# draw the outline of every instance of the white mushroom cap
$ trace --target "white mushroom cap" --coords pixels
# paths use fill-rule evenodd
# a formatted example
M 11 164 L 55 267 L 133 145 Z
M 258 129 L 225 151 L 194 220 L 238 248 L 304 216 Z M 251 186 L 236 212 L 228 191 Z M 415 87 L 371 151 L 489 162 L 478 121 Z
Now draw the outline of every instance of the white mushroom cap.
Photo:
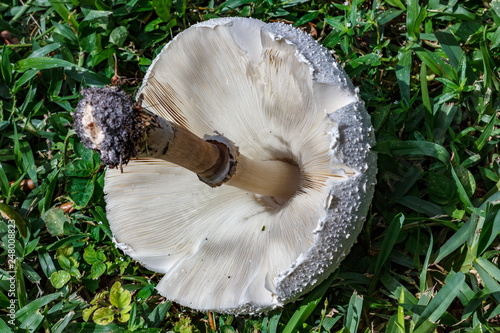
M 229 186 L 210 188 L 189 171 L 159 159 L 132 159 L 122 172 L 112 169 L 107 170 L 105 187 L 108 218 L 119 248 L 151 270 L 165 274 L 157 287 L 159 293 L 171 300 L 195 309 L 239 314 L 266 311 L 298 298 L 332 273 L 351 248 L 361 230 L 374 190 L 377 156 L 369 150 L 374 143 L 374 132 L 363 102 L 343 70 L 325 49 L 301 31 L 281 23 L 267 24 L 253 19 L 228 18 L 212 20 L 195 25 L 180 34 L 166 46 L 150 67 L 139 93 L 143 95 L 143 106 L 161 117 L 180 124 L 200 136 L 217 132 L 232 140 L 246 157 L 258 160 L 286 160 L 295 162 L 301 170 L 300 190 L 280 207 L 270 199 Z

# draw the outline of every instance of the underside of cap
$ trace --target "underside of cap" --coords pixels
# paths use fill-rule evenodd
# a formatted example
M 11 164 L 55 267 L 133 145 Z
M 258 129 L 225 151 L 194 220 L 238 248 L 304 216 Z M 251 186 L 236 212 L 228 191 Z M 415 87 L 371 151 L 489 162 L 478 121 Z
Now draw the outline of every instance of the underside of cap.
M 245 156 L 252 159 L 291 161 L 299 166 L 301 173 L 300 191 L 282 205 L 272 205 L 267 198 L 229 186 L 211 188 L 198 180 L 197 176 L 168 162 L 152 159 L 132 159 L 122 174 L 114 170 L 107 170 L 105 187 L 108 218 L 118 246 L 126 253 L 150 269 L 166 274 L 156 288 L 168 299 L 195 309 L 239 314 L 262 312 L 296 299 L 327 277 L 348 252 L 360 231 L 373 194 L 376 165 L 375 154 L 369 150 L 374 143 L 374 134 L 363 103 L 344 72 L 326 51 L 311 38 L 299 30 L 283 24 L 268 24 L 252 19 L 228 18 L 207 21 L 194 26 L 179 35 L 166 46 L 150 67 L 139 93 L 146 109 L 168 120 L 180 124 L 199 136 L 220 133 L 234 142 Z

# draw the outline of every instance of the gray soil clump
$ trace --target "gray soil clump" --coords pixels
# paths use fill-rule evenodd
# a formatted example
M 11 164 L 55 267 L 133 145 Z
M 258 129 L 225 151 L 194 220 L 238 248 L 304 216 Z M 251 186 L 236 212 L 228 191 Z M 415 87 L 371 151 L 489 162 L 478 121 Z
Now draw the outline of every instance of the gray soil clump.
M 133 99 L 125 93 L 117 88 L 104 87 L 106 88 L 90 88 L 82 90 L 83 99 L 78 103 L 77 108 L 73 116 L 75 130 L 85 147 L 99 151 L 101 159 L 108 167 L 113 168 L 127 164 L 129 160 L 137 154 L 136 150 L 136 146 L 141 138 L 142 122 L 134 105 Z

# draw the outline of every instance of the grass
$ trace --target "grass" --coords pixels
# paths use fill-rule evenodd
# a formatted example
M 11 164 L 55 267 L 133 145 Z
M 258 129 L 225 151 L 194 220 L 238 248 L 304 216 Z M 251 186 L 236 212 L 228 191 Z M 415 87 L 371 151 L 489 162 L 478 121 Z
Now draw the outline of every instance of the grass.
M 500 190 L 499 122 L 500 1 L 448 0 L 411 1 L 389 0 L 310 1 L 248 0 L 209 1 L 165 0 L 24 0 L 5 0 L 0 3 L 0 29 L 11 33 L 0 41 L 0 209 L 9 219 L 1 219 L 0 332 L 63 332 L 184 332 L 211 331 L 208 314 L 195 312 L 164 300 L 153 290 L 160 277 L 132 261 L 114 247 L 104 211 L 103 190 L 104 171 L 96 154 L 83 148 L 73 130 L 71 115 L 84 85 L 108 85 L 114 74 L 116 54 L 121 85 L 129 92 L 135 91 L 152 59 L 173 36 L 198 21 L 225 16 L 249 16 L 267 21 L 284 21 L 305 30 L 334 53 L 362 94 L 376 130 L 379 159 L 378 183 L 369 216 L 358 242 L 336 273 L 302 300 L 262 316 L 237 317 L 213 314 L 217 330 L 223 332 L 436 332 L 483 332 L 500 330 L 499 208 Z

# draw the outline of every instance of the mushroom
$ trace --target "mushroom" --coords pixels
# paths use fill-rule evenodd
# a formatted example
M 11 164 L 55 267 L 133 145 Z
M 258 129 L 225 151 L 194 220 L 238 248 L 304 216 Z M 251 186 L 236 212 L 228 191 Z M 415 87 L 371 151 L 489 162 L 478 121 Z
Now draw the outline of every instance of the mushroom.
M 166 45 L 150 66 L 137 96 L 143 106 L 134 109 L 126 95 L 112 88 L 86 90 L 75 115 L 75 125 L 79 134 L 89 147 L 100 150 L 103 161 L 113 167 L 128 163 L 123 169 L 107 168 L 105 183 L 107 215 L 118 248 L 150 269 L 165 274 L 157 286 L 160 294 L 171 300 L 194 309 L 236 314 L 259 313 L 295 300 L 321 282 L 333 272 L 349 251 L 361 229 L 373 195 L 376 172 L 376 154 L 369 149 L 375 144 L 373 128 L 358 91 L 352 84 L 344 71 L 325 49 L 302 31 L 281 23 L 266 24 L 256 19 L 224 18 L 199 23 L 184 31 Z M 115 122 L 115 129 L 106 129 Z

